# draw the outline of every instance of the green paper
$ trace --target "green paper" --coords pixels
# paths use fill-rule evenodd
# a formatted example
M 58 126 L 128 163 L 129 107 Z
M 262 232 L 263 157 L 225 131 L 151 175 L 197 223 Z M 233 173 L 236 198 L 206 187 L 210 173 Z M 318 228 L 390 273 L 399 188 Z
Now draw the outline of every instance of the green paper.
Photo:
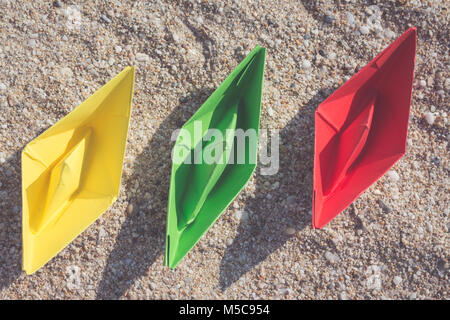
M 174 150 L 184 147 L 188 149 L 186 162 L 180 164 L 173 162 L 172 167 L 168 206 L 166 240 L 166 247 L 164 264 L 174 269 L 182 259 L 193 247 L 224 211 L 247 183 L 256 167 L 258 137 L 265 58 L 265 49 L 257 46 L 233 71 L 196 112 L 181 128 L 190 133 L 189 145 L 184 141 L 181 133 L 176 140 Z M 246 131 L 252 128 L 256 133 L 256 139 L 246 138 L 243 142 L 244 157 L 237 150 L 237 139 L 234 134 L 238 130 Z M 214 154 L 214 158 L 223 160 L 217 163 L 195 162 L 199 149 L 205 154 Z M 224 139 L 218 139 L 214 136 L 204 138 L 209 129 L 215 129 Z M 201 132 L 196 132 L 196 126 L 201 122 Z

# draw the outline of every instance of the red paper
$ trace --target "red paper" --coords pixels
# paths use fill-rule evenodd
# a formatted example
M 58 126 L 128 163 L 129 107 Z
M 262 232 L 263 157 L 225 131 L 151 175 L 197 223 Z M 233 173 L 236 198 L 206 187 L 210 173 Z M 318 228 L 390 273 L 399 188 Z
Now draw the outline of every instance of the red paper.
M 405 153 L 414 71 L 417 33 L 415 28 L 410 28 L 401 36 L 323 102 L 317 109 L 315 115 L 315 147 L 312 227 L 322 228 L 347 207 L 371 185 L 389 170 Z

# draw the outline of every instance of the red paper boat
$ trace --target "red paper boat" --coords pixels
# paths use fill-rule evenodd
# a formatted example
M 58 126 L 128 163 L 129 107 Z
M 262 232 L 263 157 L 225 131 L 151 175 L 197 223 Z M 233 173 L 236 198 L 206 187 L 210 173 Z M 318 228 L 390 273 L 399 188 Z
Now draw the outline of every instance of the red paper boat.
M 415 28 L 410 28 L 401 36 L 329 97 L 317 108 L 315 115 L 315 147 L 312 227 L 322 228 L 348 206 L 370 186 L 391 168 L 405 153 L 414 71 L 417 33 Z

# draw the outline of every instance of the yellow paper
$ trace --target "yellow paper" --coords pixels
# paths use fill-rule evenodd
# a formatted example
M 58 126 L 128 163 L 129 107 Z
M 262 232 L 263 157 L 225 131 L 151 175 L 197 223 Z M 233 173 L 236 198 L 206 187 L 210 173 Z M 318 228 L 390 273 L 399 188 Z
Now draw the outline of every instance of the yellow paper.
M 119 74 L 66 116 L 27 145 L 22 152 L 22 194 L 23 268 L 27 274 L 32 274 L 52 258 L 100 216 L 118 197 L 133 95 L 134 77 L 134 67 L 127 67 Z

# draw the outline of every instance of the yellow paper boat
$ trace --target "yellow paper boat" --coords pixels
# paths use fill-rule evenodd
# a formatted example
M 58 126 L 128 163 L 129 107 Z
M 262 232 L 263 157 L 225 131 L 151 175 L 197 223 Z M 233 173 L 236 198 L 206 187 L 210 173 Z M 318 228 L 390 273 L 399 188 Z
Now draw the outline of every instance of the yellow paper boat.
M 22 152 L 22 198 L 23 268 L 27 274 L 32 274 L 52 258 L 100 216 L 118 197 L 133 95 L 134 77 L 134 67 L 127 67 L 119 74 L 66 116 L 27 145 Z

